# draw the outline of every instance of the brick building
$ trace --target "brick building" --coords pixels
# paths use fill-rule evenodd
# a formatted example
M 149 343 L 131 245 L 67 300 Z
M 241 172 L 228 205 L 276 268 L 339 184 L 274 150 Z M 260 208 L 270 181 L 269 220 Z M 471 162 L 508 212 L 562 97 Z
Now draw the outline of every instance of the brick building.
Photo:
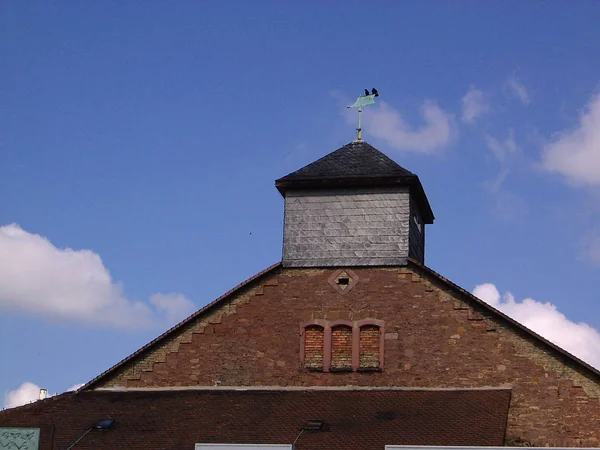
M 114 427 L 106 432 L 89 432 L 75 448 L 192 448 L 196 443 L 287 444 L 299 449 L 383 449 L 385 445 L 600 447 L 600 372 L 470 294 L 425 265 L 425 231 L 435 218 L 418 177 L 360 139 L 275 182 L 285 201 L 283 260 L 245 281 L 82 387 L 77 393 L 65 394 L 0 413 L 0 427 L 38 429 L 39 449 L 67 448 L 99 418 L 115 418 Z

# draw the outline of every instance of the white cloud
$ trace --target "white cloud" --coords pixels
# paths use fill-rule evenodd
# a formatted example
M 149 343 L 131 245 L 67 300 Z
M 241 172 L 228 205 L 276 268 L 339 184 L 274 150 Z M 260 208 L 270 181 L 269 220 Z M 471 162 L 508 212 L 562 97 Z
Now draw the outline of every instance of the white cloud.
M 535 332 L 595 367 L 600 368 L 600 334 L 596 329 L 585 323 L 575 323 L 566 318 L 566 316 L 557 310 L 556 306 L 550 303 L 544 303 L 528 298 L 518 302 L 510 292 L 501 295 L 495 285 L 490 283 L 478 285 L 473 291 L 473 294 L 482 300 L 516 320 Z
M 40 387 L 33 383 L 29 382 L 24 382 L 16 389 L 12 391 L 7 392 L 4 397 L 4 408 L 11 408 L 19 406 L 39 400 Z
M 15 224 L 0 226 L 0 309 L 19 311 L 34 315 L 70 320 L 81 323 L 122 327 L 164 325 L 165 320 L 170 323 L 193 311 L 194 305 L 180 294 L 156 294 L 158 299 L 149 303 L 130 300 L 124 296 L 120 285 L 114 282 L 99 255 L 90 250 L 58 249 L 45 237 L 27 232 Z
M 86 383 L 76 383 L 67 389 L 67 392 L 75 391 L 82 387 Z
M 39 400 L 40 392 L 41 387 L 31 382 L 24 382 L 16 389 L 5 393 L 4 400 L 4 407 L 6 409 L 20 406 Z M 66 392 L 75 391 L 85 385 L 82 383 L 76 383 L 68 388 Z M 54 395 L 46 392 L 46 398 L 52 397 Z
M 474 124 L 477 119 L 490 111 L 490 107 L 485 98 L 483 91 L 475 88 L 476 87 L 472 85 L 461 101 L 462 105 L 462 113 L 461 120 L 468 124 Z
M 364 114 L 364 122 L 363 129 L 376 138 L 384 140 L 394 149 L 425 154 L 433 154 L 444 148 L 453 138 L 457 132 L 453 116 L 440 108 L 435 102 L 426 100 L 422 105 L 421 111 L 425 124 L 420 127 L 414 127 L 407 123 L 398 111 L 382 101 L 373 107 L 366 108 Z M 351 123 L 355 123 L 356 115 L 345 115 Z
M 515 214 L 517 211 L 512 203 L 515 201 L 522 203 L 515 195 L 506 192 L 502 193 L 501 188 L 511 172 L 509 168 L 509 157 L 517 152 L 518 147 L 515 140 L 514 131 L 510 129 L 507 137 L 502 141 L 487 134 L 484 137 L 487 146 L 500 164 L 500 169 L 498 174 L 495 178 L 484 183 L 485 188 L 492 194 L 496 194 L 496 212 L 498 216 L 505 219 L 518 217 L 524 209 L 520 207 L 519 214 Z
M 183 295 L 179 293 L 155 293 L 150 298 L 150 302 L 156 309 L 164 314 L 165 320 L 169 323 L 175 323 L 192 313 L 194 309 L 193 304 Z
M 530 96 L 527 89 L 521 81 L 513 73 L 506 81 L 504 85 L 505 91 L 510 95 L 519 99 L 522 104 L 526 105 L 530 104 L 531 100 Z
M 583 237 L 580 241 L 583 256 L 587 259 L 597 264 L 600 264 L 600 233 L 596 233 L 592 231 L 583 236 Z
M 549 172 L 557 173 L 567 178 L 571 182 L 579 185 L 600 186 L 600 94 L 596 94 L 590 100 L 587 106 L 580 116 L 578 125 L 574 128 L 565 130 L 555 134 L 551 142 L 545 145 L 542 151 L 542 167 Z
M 500 141 L 492 136 L 486 134 L 485 137 L 486 144 L 495 156 L 500 162 L 504 162 L 507 156 L 516 152 L 517 147 L 514 135 L 514 131 L 510 128 L 508 137 L 504 141 Z

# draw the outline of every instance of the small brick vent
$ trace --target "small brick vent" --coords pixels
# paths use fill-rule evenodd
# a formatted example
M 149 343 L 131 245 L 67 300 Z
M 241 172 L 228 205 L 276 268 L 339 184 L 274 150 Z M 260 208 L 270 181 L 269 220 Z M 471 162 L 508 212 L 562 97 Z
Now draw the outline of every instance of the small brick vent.
M 349 269 L 339 269 L 341 270 L 334 271 L 329 278 L 328 282 L 335 291 L 340 294 L 343 295 L 349 292 L 358 283 L 359 279 L 358 275 Z
M 378 326 L 374 325 L 366 325 L 360 328 L 359 347 L 359 368 L 379 368 L 380 358 L 379 352 L 380 350 L 380 330 Z
M 332 328 L 331 351 L 331 369 L 342 369 L 352 370 L 352 327 L 340 325 Z
M 311 369 L 323 369 L 324 344 L 324 330 L 322 326 L 314 325 L 310 325 L 305 328 L 304 335 L 304 367 Z

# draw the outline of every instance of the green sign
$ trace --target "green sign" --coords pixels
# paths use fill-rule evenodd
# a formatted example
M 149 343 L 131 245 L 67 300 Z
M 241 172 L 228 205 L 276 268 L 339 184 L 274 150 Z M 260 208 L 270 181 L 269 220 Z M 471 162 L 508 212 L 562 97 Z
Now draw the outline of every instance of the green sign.
M 40 432 L 39 428 L 4 428 L 0 427 L 0 450 L 38 450 L 39 444 Z

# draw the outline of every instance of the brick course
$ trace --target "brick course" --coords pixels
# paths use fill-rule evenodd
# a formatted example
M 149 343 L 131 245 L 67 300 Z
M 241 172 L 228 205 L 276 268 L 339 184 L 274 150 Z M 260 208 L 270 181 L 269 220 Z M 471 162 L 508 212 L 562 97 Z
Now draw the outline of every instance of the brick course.
M 600 376 L 458 292 L 416 265 L 406 267 L 384 268 L 353 268 L 360 280 L 351 291 L 342 296 L 327 283 L 334 269 L 277 269 L 265 278 L 225 299 L 216 307 L 180 328 L 154 346 L 100 380 L 94 387 L 152 387 L 220 384 L 224 385 L 335 386 L 351 385 L 362 386 L 452 387 L 511 386 L 513 393 L 508 423 L 507 443 L 543 446 L 600 446 Z M 357 321 L 370 318 L 385 321 L 384 366 L 382 372 L 315 372 L 306 370 L 300 360 L 300 325 L 316 319 Z

